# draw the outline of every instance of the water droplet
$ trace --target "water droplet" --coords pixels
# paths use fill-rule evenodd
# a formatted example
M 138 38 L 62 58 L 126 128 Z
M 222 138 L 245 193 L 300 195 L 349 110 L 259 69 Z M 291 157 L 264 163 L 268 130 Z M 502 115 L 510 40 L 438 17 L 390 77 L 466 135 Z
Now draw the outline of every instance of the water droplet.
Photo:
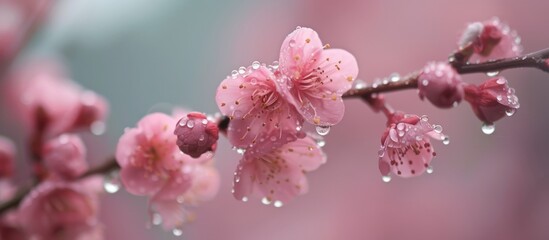
M 391 177 L 387 175 L 388 176 L 382 176 L 382 181 L 386 183 L 390 182 L 391 181 Z
M 289 46 L 292 48 L 295 47 L 296 41 L 293 39 L 292 38 L 289 42 Z
M 430 83 L 429 82 L 427 79 L 423 79 L 422 81 L 422 85 L 425 86 L 426 86 Z
M 278 69 L 279 65 L 279 62 L 278 61 L 274 61 L 271 66 L 274 70 Z
M 454 101 L 452 105 L 453 108 L 454 106 L 454 108 L 458 106 L 459 104 L 459 102 L 458 101 Z
M 382 83 L 383 85 L 387 85 L 389 82 L 389 80 L 387 79 L 383 79 Z
M 194 126 L 194 121 L 190 120 L 186 122 L 188 123 L 186 124 L 188 128 L 191 128 L 191 130 Z
M 498 75 L 499 73 L 499 71 L 496 71 L 492 72 L 486 72 L 486 75 L 489 77 L 494 77 Z
M 442 139 L 442 141 L 444 145 L 448 145 L 450 142 L 450 140 L 448 136 L 443 136 Z
M 301 29 L 301 26 L 297 26 L 296 29 L 297 30 Z
M 202 134 L 199 138 L 199 141 L 204 141 L 205 140 L 205 136 L 203 135 Z
M 152 224 L 155 225 L 160 225 L 162 222 L 162 218 L 160 214 L 156 213 L 154 213 L 152 217 Z
M 277 139 L 277 137 L 275 136 L 271 136 L 270 139 L 272 142 L 276 141 Z
M 302 126 L 301 125 L 297 125 L 296 128 L 297 131 L 301 131 L 302 130 Z
M 385 149 L 380 149 L 378 152 L 378 156 L 381 157 L 383 157 L 385 154 Z
M 252 68 L 255 70 L 256 70 L 260 67 L 260 63 L 258 61 L 254 61 L 252 64 Z
M 398 123 L 397 125 L 397 129 L 400 130 L 404 130 L 405 126 L 405 124 L 403 123 Z
M 180 236 L 184 233 L 183 232 L 180 228 L 174 228 L 172 231 L 173 235 L 176 236 Z
M 506 79 L 502 78 L 498 78 L 500 79 L 496 80 L 496 83 L 501 84 L 506 84 L 507 80 L 506 82 Z
M 105 177 L 103 185 L 104 190 L 108 193 L 114 194 L 114 193 L 118 192 L 121 186 L 119 181 L 116 177 L 108 176 L 106 177 Z
M 323 136 L 327 135 L 330 131 L 330 126 L 316 126 L 316 131 L 319 135 Z
M 238 154 L 242 155 L 247 151 L 245 149 L 241 148 L 237 148 L 235 149 Z
M 90 131 L 93 132 L 91 133 L 97 136 L 104 134 L 106 129 L 106 125 L 105 122 L 100 121 L 96 121 L 92 123 L 90 127 Z
M 183 120 L 179 122 L 179 126 L 183 126 L 182 127 L 186 125 L 187 122 L 184 120 Z
M 421 116 L 421 121 L 427 122 L 428 120 L 428 116 L 424 115 Z
M 246 73 L 246 68 L 245 67 L 241 67 L 238 69 L 238 73 L 242 75 Z
M 237 70 L 233 70 L 231 73 L 231 75 L 233 79 L 237 78 L 238 74 L 238 71 Z
M 434 170 L 432 166 L 430 165 L 426 168 L 426 172 L 429 174 L 432 174 Z
M 354 88 L 358 90 L 358 89 L 362 89 L 366 88 L 367 84 L 364 81 L 360 80 L 356 80 L 355 82 L 355 86 Z
M 435 132 L 439 133 L 443 132 L 441 131 L 443 130 L 441 125 L 434 125 L 433 127 Z
M 274 202 L 274 207 L 275 207 L 279 208 L 283 206 L 283 203 L 280 201 L 278 200 Z
M 265 197 L 264 198 L 263 197 L 261 201 L 264 205 L 268 205 L 271 204 L 271 200 L 269 198 Z
M 516 110 L 512 108 L 510 108 L 506 110 L 506 115 L 509 116 L 513 116 L 515 114 Z
M 246 202 L 249 200 L 248 197 L 244 197 L 246 196 L 242 197 L 241 201 Z
M 400 80 L 400 75 L 397 73 L 392 73 L 389 77 L 390 81 L 392 82 L 396 82 Z
M 322 139 L 318 140 L 317 141 L 317 146 L 321 148 L 325 146 L 326 144 L 326 142 Z
M 481 128 L 482 132 L 487 135 L 490 135 L 494 133 L 495 129 L 495 125 L 491 124 L 484 123 Z
M 203 125 L 206 125 L 208 122 L 208 120 L 206 119 L 204 119 L 201 121 Z
M 257 79 L 255 78 L 251 78 L 250 80 L 250 84 L 255 85 L 257 84 Z

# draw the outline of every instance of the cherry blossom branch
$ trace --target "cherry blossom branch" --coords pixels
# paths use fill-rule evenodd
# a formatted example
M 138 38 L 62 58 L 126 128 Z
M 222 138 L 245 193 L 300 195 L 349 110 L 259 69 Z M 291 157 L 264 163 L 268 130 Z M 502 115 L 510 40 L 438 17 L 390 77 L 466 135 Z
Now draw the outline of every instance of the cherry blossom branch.
M 514 58 L 502 59 L 484 63 L 467 63 L 463 64 L 451 57 L 450 63 L 459 73 L 466 74 L 475 73 L 498 72 L 506 69 L 517 68 L 525 68 L 527 67 L 540 69 L 545 72 L 549 72 L 549 64 L 547 59 L 549 58 L 549 48 Z M 357 98 L 361 98 L 371 105 L 373 105 L 372 95 L 382 93 L 408 89 L 414 89 L 418 87 L 418 79 L 421 71 L 416 71 L 398 79 L 398 81 L 393 81 L 389 80 L 385 82 L 377 83 L 361 88 L 356 87 L 348 91 L 342 96 L 344 99 Z M 82 175 L 79 179 L 91 176 L 97 174 L 106 174 L 120 168 L 114 157 L 101 165 L 91 169 Z M 5 202 L 0 205 L 0 215 L 13 207 L 17 207 L 24 197 L 31 191 L 32 187 L 26 187 L 18 192 L 15 197 Z M 218 122 L 218 126 L 221 131 L 226 131 L 230 121 L 228 117 L 224 117 Z
M 96 167 L 89 170 L 77 179 L 83 179 L 90 176 L 98 174 L 102 174 L 104 175 L 116 170 L 120 168 L 115 158 L 111 158 L 102 164 Z M 17 192 L 13 198 L 0 204 L 0 215 L 5 213 L 6 211 L 10 209 L 18 206 L 26 195 L 32 190 L 35 184 L 30 184 L 32 185 L 21 189 Z

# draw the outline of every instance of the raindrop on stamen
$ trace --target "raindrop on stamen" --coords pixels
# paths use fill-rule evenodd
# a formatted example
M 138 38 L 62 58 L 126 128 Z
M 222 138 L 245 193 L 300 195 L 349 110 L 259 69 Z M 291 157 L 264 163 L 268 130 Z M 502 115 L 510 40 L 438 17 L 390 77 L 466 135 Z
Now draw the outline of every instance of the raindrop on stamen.
M 330 131 L 330 126 L 316 126 L 316 131 L 319 135 L 323 136 L 327 135 Z
M 491 124 L 484 123 L 481 128 L 482 132 L 487 135 L 490 135 L 494 133 L 495 129 L 495 125 Z
M 391 181 L 391 177 L 387 175 L 388 176 L 382 176 L 382 181 L 386 183 L 390 182 Z

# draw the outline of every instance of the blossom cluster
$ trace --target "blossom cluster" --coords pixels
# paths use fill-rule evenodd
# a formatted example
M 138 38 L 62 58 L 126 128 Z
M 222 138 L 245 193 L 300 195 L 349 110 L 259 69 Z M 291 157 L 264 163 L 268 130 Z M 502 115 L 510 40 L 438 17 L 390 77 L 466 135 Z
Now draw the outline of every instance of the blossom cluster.
M 102 132 L 97 129 L 98 124 L 103 126 L 108 110 L 108 105 L 103 97 L 83 88 L 67 78 L 65 73 L 59 65 L 52 61 L 42 61 L 27 64 L 11 72 L 6 78 L 2 86 L 4 100 L 13 114 L 26 130 L 29 138 L 30 161 L 33 165 L 36 185 L 24 198 L 17 209 L 12 210 L 0 218 L 0 239 L 98 239 L 102 234 L 102 225 L 98 222 L 99 195 L 102 191 L 102 178 L 94 176 L 84 176 L 89 168 L 86 153 L 86 147 L 83 141 L 75 131 L 83 129 L 89 129 L 98 134 Z M 0 200 L 4 201 L 15 196 L 15 187 L 12 181 L 16 156 L 16 146 L 8 139 L 0 137 L 0 180 L 2 187 L 0 191 Z
M 302 125 L 306 122 L 315 125 L 319 134 L 326 135 L 330 127 L 340 122 L 343 116 L 345 107 L 341 95 L 351 88 L 358 73 L 358 65 L 353 55 L 343 49 L 331 49 L 328 44 L 324 46 L 315 30 L 299 27 L 285 38 L 281 46 L 279 60 L 270 65 L 262 64 L 256 61 L 247 67 L 241 67 L 221 82 L 217 90 L 216 101 L 221 113 L 229 117 L 230 121 L 227 131 L 228 139 L 243 156 L 235 173 L 233 194 L 236 198 L 243 201 L 254 195 L 260 197 L 265 204 L 273 203 L 277 207 L 308 190 L 305 173 L 316 169 L 326 160 L 325 155 L 312 137 L 306 135 Z

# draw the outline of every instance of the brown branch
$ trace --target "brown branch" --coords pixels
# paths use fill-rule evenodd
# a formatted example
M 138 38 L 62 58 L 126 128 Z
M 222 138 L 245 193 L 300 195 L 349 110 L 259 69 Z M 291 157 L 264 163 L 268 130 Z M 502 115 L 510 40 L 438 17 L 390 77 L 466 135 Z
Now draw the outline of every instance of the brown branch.
M 455 67 L 456 71 L 462 74 L 475 73 L 498 72 L 506 69 L 517 68 L 536 68 L 549 73 L 549 65 L 546 61 L 549 57 L 549 48 L 540 51 L 517 57 L 513 58 L 496 60 L 483 63 L 472 64 L 468 63 L 464 64 L 455 64 L 455 62 L 449 62 Z

